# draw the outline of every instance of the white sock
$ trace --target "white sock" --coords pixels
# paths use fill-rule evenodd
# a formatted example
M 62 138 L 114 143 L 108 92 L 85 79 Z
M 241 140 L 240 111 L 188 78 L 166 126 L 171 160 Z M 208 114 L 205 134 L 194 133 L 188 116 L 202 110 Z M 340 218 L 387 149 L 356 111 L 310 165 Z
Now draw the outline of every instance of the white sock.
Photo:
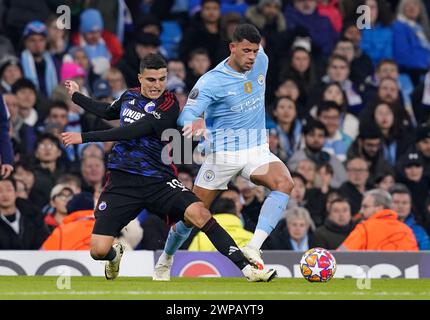
M 250 241 L 248 245 L 259 250 L 264 242 L 267 238 L 269 235 L 269 234 L 262 230 L 258 229 L 256 229 L 251 240 Z
M 249 264 L 247 265 L 242 269 L 241 270 L 245 276 L 249 271 L 249 270 L 251 267 L 251 265 Z
M 161 262 L 166 263 L 170 260 L 171 260 L 173 256 L 167 254 L 163 251 L 158 261 Z

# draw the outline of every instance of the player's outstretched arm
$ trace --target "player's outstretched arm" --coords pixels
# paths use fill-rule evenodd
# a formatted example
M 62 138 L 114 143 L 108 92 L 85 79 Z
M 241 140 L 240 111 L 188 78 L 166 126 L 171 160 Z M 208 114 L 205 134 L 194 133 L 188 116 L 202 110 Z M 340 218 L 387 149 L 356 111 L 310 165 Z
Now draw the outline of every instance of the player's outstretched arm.
M 200 109 L 194 108 L 186 105 L 178 118 L 177 124 L 180 126 L 183 126 L 192 122 L 200 118 L 203 112 L 200 112 Z
M 187 102 L 178 118 L 177 125 L 183 127 L 183 135 L 189 139 L 192 135 L 200 135 L 205 134 L 206 130 L 205 123 L 203 116 L 210 104 L 215 100 L 213 91 L 208 84 L 211 83 L 216 87 L 218 84 L 217 80 L 213 78 L 213 75 L 206 74 L 200 78 L 189 94 Z
M 77 144 L 89 142 L 102 142 L 109 141 L 130 140 L 154 134 L 161 135 L 164 129 L 176 128 L 176 120 L 179 112 L 179 108 L 176 104 L 176 107 L 173 107 L 166 111 L 157 110 L 158 114 L 156 118 L 153 114 L 148 114 L 144 117 L 134 122 L 134 123 L 107 130 L 87 132 L 83 134 L 67 132 L 62 134 L 63 143 L 67 146 L 73 144 Z
M 146 119 L 145 118 L 135 122 L 132 124 L 107 130 L 98 131 L 94 131 L 83 133 L 68 132 L 62 133 L 63 144 L 67 147 L 70 145 L 92 142 L 118 141 L 121 140 L 129 140 L 137 138 L 154 133 L 153 126 L 148 125 L 148 121 L 142 121 Z
M 70 80 L 65 82 L 65 87 L 66 87 L 71 98 L 74 103 L 80 106 L 87 111 L 96 115 L 106 120 L 115 120 L 120 118 L 120 105 L 121 107 L 120 98 L 111 104 L 103 102 L 96 101 L 84 95 L 79 92 L 79 85 L 75 82 Z

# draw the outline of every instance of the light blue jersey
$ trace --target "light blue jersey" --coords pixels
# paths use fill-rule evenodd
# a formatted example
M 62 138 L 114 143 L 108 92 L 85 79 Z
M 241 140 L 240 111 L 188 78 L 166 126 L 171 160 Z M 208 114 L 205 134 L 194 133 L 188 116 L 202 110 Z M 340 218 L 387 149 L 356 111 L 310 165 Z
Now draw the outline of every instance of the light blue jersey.
M 178 120 L 178 125 L 182 126 L 204 115 L 206 126 L 209 132 L 210 151 L 235 151 L 252 148 L 266 143 L 265 110 L 265 97 L 266 77 L 268 66 L 268 58 L 261 46 L 252 69 L 244 73 L 237 72 L 227 64 L 228 58 L 202 76 L 191 91 L 186 104 Z

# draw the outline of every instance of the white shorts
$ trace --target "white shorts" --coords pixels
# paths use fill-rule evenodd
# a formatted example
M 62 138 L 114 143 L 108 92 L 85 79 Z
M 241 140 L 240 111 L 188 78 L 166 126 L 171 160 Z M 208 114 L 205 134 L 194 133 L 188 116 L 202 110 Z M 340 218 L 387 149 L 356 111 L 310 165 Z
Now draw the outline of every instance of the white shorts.
M 226 151 L 209 154 L 203 163 L 199 171 L 195 181 L 195 185 L 210 190 L 226 190 L 229 181 L 239 175 L 249 180 L 252 173 L 255 169 L 272 162 L 281 162 L 281 160 L 270 151 L 268 144 L 264 144 L 253 148 L 236 151 Z

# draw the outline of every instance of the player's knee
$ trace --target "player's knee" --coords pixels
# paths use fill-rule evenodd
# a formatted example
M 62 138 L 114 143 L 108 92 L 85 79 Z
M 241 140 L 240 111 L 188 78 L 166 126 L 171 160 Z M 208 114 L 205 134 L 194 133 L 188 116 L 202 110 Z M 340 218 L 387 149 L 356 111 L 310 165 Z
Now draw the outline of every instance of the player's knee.
M 109 253 L 110 247 L 110 246 L 103 245 L 96 241 L 91 241 L 90 246 L 90 254 L 93 259 L 98 260 L 102 259 Z
M 211 216 L 210 212 L 204 207 L 203 203 L 199 202 L 196 202 L 191 205 L 186 209 L 184 217 L 185 217 L 186 221 L 190 222 L 196 227 L 200 229 L 210 220 Z
M 90 253 L 91 257 L 95 260 L 100 260 L 104 258 L 108 253 L 109 252 L 103 249 L 104 248 L 97 247 L 94 247 L 90 248 Z
M 283 175 L 276 178 L 275 179 L 275 186 L 274 190 L 282 192 L 286 194 L 290 194 L 294 188 L 294 182 L 290 175 Z

